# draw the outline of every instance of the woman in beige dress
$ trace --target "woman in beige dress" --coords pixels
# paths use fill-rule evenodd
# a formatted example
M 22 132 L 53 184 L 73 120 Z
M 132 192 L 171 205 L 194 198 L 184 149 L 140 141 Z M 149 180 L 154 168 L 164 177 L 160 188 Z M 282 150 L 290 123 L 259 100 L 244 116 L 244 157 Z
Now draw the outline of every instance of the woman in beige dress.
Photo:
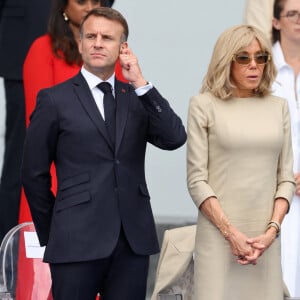
M 229 28 L 220 36 L 215 46 L 210 64 L 202 86 L 201 93 L 191 98 L 188 117 L 187 170 L 187 181 L 189 192 L 199 211 L 196 236 L 194 280 L 195 281 L 195 300 L 283 300 L 283 288 L 280 258 L 280 225 L 289 208 L 289 204 L 294 193 L 295 185 L 292 167 L 293 163 L 290 132 L 290 123 L 287 101 L 271 95 L 271 86 L 276 74 L 271 54 L 270 43 L 262 32 L 252 26 L 242 25 Z

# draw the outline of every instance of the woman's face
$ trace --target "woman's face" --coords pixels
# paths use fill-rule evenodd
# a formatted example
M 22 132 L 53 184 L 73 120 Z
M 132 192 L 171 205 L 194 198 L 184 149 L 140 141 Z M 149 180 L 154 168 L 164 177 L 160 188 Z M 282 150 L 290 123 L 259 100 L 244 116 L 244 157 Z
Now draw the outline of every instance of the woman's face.
M 281 40 L 286 40 L 293 41 L 297 43 L 300 43 L 300 1 L 298 0 L 285 0 L 283 9 L 280 14 L 281 17 L 278 19 L 273 19 L 273 27 L 278 30 L 280 31 Z
M 94 8 L 100 7 L 101 5 L 99 0 L 68 0 L 67 4 L 64 10 L 64 12 L 67 16 L 69 19 L 70 24 L 78 28 L 82 20 L 87 13 Z
M 239 97 L 243 98 L 252 96 L 254 91 L 259 85 L 261 81 L 263 74 L 265 64 L 261 63 L 261 55 L 266 55 L 262 51 L 261 46 L 255 38 L 251 44 L 240 51 L 234 56 L 231 67 L 231 79 L 236 87 L 233 92 L 233 97 Z M 242 59 L 247 60 L 247 56 L 250 58 L 250 62 L 246 64 L 242 64 Z M 254 59 L 255 56 L 258 59 Z

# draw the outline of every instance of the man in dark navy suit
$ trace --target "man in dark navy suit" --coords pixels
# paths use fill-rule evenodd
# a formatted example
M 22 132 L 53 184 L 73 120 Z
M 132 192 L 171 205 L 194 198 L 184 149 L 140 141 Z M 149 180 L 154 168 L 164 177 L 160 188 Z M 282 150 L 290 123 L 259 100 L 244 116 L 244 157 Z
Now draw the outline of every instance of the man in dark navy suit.
M 1 178 L 0 189 L 0 243 L 7 231 L 18 223 L 20 196 L 21 185 L 20 172 L 22 154 L 25 132 L 25 117 L 24 98 L 22 72 L 23 63 L 28 50 L 34 39 L 46 32 L 48 16 L 50 9 L 50 0 L 0 0 L 0 75 L 4 80 L 4 85 L 6 106 L 5 139 L 5 148 Z
M 181 120 L 153 85 L 145 80 L 140 69 L 137 59 L 128 46 L 128 25 L 123 16 L 115 10 L 108 8 L 98 8 L 89 12 L 82 23 L 79 47 L 84 63 L 78 75 L 61 84 L 51 88 L 42 90 L 37 97 L 37 106 L 32 115 L 25 142 L 22 172 L 22 180 L 41 246 L 46 245 L 44 260 L 50 264 L 52 279 L 52 291 L 55 300 L 94 300 L 97 293 L 101 293 L 101 300 L 145 300 L 149 260 L 149 256 L 160 251 L 144 171 L 146 146 L 148 142 L 162 149 L 175 150 L 186 142 L 186 133 Z M 58 190 L 55 198 L 51 191 L 50 167 L 53 161 L 56 166 Z M 129 83 L 120 82 L 115 78 L 114 69 L 119 58 L 124 76 Z M 107 102 L 116 107 L 116 113 L 109 116 Z M 115 129 L 115 134 L 110 133 L 112 124 Z
M 48 17 L 50 10 L 51 0 L 0 0 L 0 77 L 3 77 L 4 83 L 6 105 L 5 140 L 5 148 L 0 185 L 0 243 L 7 231 L 18 223 L 21 185 L 20 174 L 21 161 L 25 132 L 25 103 L 23 87 L 22 70 L 24 61 L 28 50 L 33 41 L 39 36 L 47 32 L 47 27 Z M 114 0 L 101 0 L 102 6 L 112 7 Z

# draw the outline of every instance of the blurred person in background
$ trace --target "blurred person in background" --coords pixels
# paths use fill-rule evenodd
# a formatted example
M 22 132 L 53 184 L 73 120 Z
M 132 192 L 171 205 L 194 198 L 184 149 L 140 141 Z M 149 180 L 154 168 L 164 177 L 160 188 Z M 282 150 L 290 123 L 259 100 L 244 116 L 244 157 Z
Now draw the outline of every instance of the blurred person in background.
M 5 126 L 4 155 L 0 186 L 0 243 L 5 235 L 12 227 L 18 224 L 21 186 L 20 171 L 25 131 L 25 122 L 24 95 L 22 69 L 25 57 L 31 44 L 35 38 L 45 33 L 47 29 L 47 22 L 50 9 L 50 0 L 0 0 L 0 76 L 4 78 L 5 110 L 6 119 Z
M 294 160 L 293 169 L 297 188 L 288 213 L 282 225 L 281 243 L 282 251 L 282 258 L 283 278 L 292 297 L 300 297 L 300 196 L 300 115 L 300 0 L 274 0 L 274 14 L 272 34 L 273 49 L 272 49 L 274 62 L 277 69 L 277 75 L 272 87 L 273 94 L 285 98 L 288 103 L 291 119 L 291 129 Z
M 274 0 L 246 0 L 246 5 L 244 15 L 244 23 L 248 25 L 256 26 L 258 28 L 267 35 L 267 36 L 271 41 L 272 30 L 272 26 L 273 10 Z

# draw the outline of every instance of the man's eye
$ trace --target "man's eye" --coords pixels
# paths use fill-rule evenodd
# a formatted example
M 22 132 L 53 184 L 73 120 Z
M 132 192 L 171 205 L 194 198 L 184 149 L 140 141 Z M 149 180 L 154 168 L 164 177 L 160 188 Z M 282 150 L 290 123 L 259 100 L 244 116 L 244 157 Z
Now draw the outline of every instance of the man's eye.
M 91 40 L 95 39 L 95 36 L 93 35 L 86 35 L 86 39 Z
M 289 11 L 287 14 L 288 17 L 293 17 L 297 15 L 299 13 L 296 11 Z

